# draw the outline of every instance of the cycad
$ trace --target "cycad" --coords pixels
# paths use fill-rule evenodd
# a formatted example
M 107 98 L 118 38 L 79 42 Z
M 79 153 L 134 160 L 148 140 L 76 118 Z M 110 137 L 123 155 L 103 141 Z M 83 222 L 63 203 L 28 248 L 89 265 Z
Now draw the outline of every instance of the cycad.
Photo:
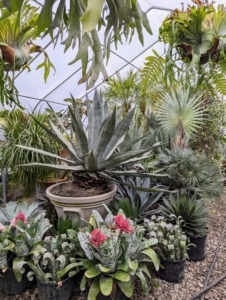
M 194 132 L 196 132 L 202 123 L 203 111 L 201 104 L 202 102 L 200 101 L 201 95 L 195 95 L 191 96 L 189 89 L 185 90 L 179 87 L 176 91 L 171 90 L 171 93 L 165 93 L 159 105 L 158 109 L 158 113 L 161 125 L 165 131 L 175 137 L 175 145 L 182 145 L 184 138 L 188 139 Z
M 163 199 L 165 206 L 160 205 L 160 209 L 162 214 L 166 219 L 167 221 L 176 224 L 177 217 L 181 217 L 184 222 L 181 222 L 182 229 L 187 235 L 192 236 L 204 236 L 208 233 L 207 222 L 208 218 L 208 214 L 204 204 L 204 199 L 196 200 L 196 195 L 190 196 L 188 193 L 179 191 L 176 196 L 170 194 L 170 200 Z

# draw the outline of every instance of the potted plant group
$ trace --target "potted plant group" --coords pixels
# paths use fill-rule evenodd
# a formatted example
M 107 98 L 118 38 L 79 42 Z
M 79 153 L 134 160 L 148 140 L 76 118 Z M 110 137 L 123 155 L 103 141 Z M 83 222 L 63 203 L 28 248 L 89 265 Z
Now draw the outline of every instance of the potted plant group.
M 166 223 L 166 221 L 163 216 L 156 217 L 154 214 L 151 218 L 151 220 L 147 219 L 144 220 L 144 224 L 148 231 L 148 236 L 151 238 L 156 238 L 158 241 L 158 243 L 152 247 L 160 257 L 160 261 L 162 268 L 160 268 L 157 274 L 160 278 L 169 282 L 179 282 L 183 280 L 184 274 L 185 263 L 187 256 L 188 258 L 187 251 L 188 246 L 187 243 L 187 239 L 186 235 L 182 231 L 180 224 L 180 217 L 176 225 L 170 223 Z
M 28 265 L 32 271 L 28 274 L 30 278 L 34 276 L 37 280 L 38 296 L 40 300 L 68 300 L 72 295 L 74 288 L 74 280 L 73 276 L 78 273 L 81 266 L 82 266 L 82 262 L 76 259 L 76 245 L 72 242 L 68 241 L 68 238 L 66 234 L 61 234 L 63 235 L 49 236 L 44 239 L 44 244 L 39 250 L 32 253 L 30 259 L 25 261 L 23 258 L 17 260 L 14 265 L 14 270 L 16 278 L 20 282 L 21 280 L 24 266 Z
M 93 211 L 88 227 L 82 229 L 78 234 L 78 238 L 81 246 L 87 258 L 82 261 L 86 271 L 81 282 L 81 290 L 86 290 L 86 282 L 90 282 L 90 286 L 88 294 L 88 299 L 97 300 L 107 299 L 111 300 L 128 299 L 133 295 L 134 286 L 136 277 L 140 279 L 144 293 L 148 294 L 149 289 L 144 274 L 151 278 L 146 262 L 152 262 L 157 270 L 159 269 L 159 259 L 155 252 L 151 247 L 157 243 L 156 237 L 149 240 L 144 238 L 144 234 L 145 230 L 143 226 L 137 225 L 129 219 L 127 219 L 121 209 L 115 217 L 107 207 L 108 215 L 104 221 L 97 211 Z M 156 287 L 156 282 L 151 281 Z
M 21 202 L 18 204 L 14 202 L 8 202 L 5 208 L 0 207 L 0 220 L 1 224 L 0 235 L 0 255 L 1 259 L 0 264 L 1 273 L 0 280 L 0 289 L 6 294 L 19 294 L 20 292 L 29 288 L 35 283 L 35 280 L 28 280 L 27 275 L 29 268 L 25 268 L 22 278 L 22 282 L 18 283 L 14 275 L 14 265 L 16 261 L 22 257 L 26 261 L 32 254 L 40 249 L 42 237 L 51 226 L 48 219 L 45 218 L 45 212 L 37 214 L 38 208 L 38 204 L 34 203 L 29 206 L 26 202 Z
M 195 249 L 194 247 L 189 248 L 187 252 L 190 260 L 195 261 L 201 261 L 205 259 L 206 251 L 207 234 L 209 231 L 207 225 L 208 217 L 208 213 L 205 207 L 204 203 L 204 199 L 197 200 L 195 193 L 192 197 L 187 191 L 178 191 L 177 195 L 175 196 L 171 194 L 169 200 L 164 199 L 164 207 L 162 204 L 160 207 L 161 213 L 166 219 L 169 222 L 176 224 L 176 221 L 179 216 L 182 218 L 183 222 L 180 223 L 182 228 L 183 232 L 185 232 L 190 242 L 195 245 Z
M 72 172 L 72 181 L 54 185 L 48 188 L 46 192 L 52 203 L 55 205 L 58 216 L 62 216 L 71 215 L 73 218 L 78 217 L 88 220 L 94 208 L 103 214 L 106 212 L 103 204 L 108 204 L 112 199 L 117 187 L 113 184 L 109 184 L 109 181 L 118 181 L 111 175 L 132 175 L 140 177 L 149 177 L 153 176 L 152 174 L 140 173 L 132 171 L 125 172 L 112 170 L 117 166 L 128 163 L 132 163 L 143 159 L 149 157 L 152 149 L 160 144 L 150 145 L 151 142 L 147 139 L 138 150 L 131 150 L 134 144 L 140 142 L 144 137 L 135 140 L 127 144 L 119 151 L 118 147 L 126 137 L 134 114 L 134 108 L 120 121 L 120 116 L 116 117 L 116 109 L 109 115 L 101 95 L 96 91 L 94 97 L 92 107 L 89 100 L 87 100 L 88 130 L 88 137 L 83 126 L 79 112 L 77 108 L 75 100 L 73 100 L 73 107 L 69 107 L 72 123 L 72 127 L 75 135 L 76 141 L 72 140 L 61 122 L 59 118 L 58 121 L 64 134 L 50 121 L 53 130 L 51 130 L 37 120 L 37 123 L 47 132 L 49 136 L 65 149 L 69 154 L 71 158 L 65 158 L 34 148 L 18 145 L 16 146 L 58 159 L 67 165 L 42 164 L 36 163 L 22 165 L 25 167 L 48 167 L 60 170 L 67 170 Z M 158 189 L 147 189 L 151 191 L 158 191 Z M 139 190 L 144 190 L 140 186 Z

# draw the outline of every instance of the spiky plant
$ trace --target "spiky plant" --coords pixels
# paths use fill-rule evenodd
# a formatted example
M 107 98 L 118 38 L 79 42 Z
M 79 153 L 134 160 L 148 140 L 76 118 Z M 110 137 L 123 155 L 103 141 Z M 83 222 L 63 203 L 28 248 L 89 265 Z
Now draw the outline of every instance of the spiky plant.
M 117 183 L 117 191 L 115 196 L 115 200 L 110 206 L 111 211 L 116 214 L 120 209 L 122 209 L 127 218 L 131 218 L 139 223 L 146 217 L 151 214 L 156 214 L 159 210 L 158 208 L 154 208 L 150 209 L 150 207 L 157 203 L 163 195 L 163 192 L 154 192 L 154 193 L 142 191 L 138 191 L 132 188 Z M 121 181 L 129 184 L 134 186 L 138 186 L 148 188 L 151 186 L 151 182 L 150 178 L 136 178 L 131 176 L 127 177 L 121 176 L 120 179 Z M 156 188 L 161 188 L 166 189 L 166 186 L 156 186 Z
M 177 195 L 175 196 L 171 194 L 169 200 L 163 199 L 164 205 L 160 205 L 161 214 L 165 217 L 167 221 L 173 223 L 171 224 L 176 224 L 176 221 L 179 216 L 182 218 L 183 222 L 181 222 L 181 227 L 184 232 L 189 236 L 204 236 L 208 233 L 207 222 L 208 218 L 208 214 L 204 203 L 204 199 L 196 200 L 196 195 L 190 196 L 187 192 L 178 191 Z
M 219 197 L 222 192 L 222 180 L 221 175 L 220 168 L 218 163 L 212 160 L 204 154 L 200 154 L 190 149 L 186 148 L 177 147 L 172 150 L 165 149 L 165 153 L 158 154 L 156 161 L 148 163 L 146 167 L 152 171 L 156 169 L 158 170 L 162 168 L 163 169 L 162 173 L 165 173 L 166 177 L 161 177 L 161 183 L 165 185 L 170 187 L 169 190 L 182 189 L 187 190 L 191 194 L 195 193 L 201 196 L 206 198 Z
M 139 161 L 151 156 L 151 150 L 160 145 L 160 143 L 150 144 L 150 140 L 145 136 L 146 140 L 141 144 L 140 149 L 132 150 L 135 143 L 139 143 L 144 137 L 139 138 L 128 143 L 119 150 L 119 146 L 123 141 L 126 135 L 132 120 L 135 108 L 133 108 L 122 120 L 116 119 L 116 109 L 109 115 L 106 105 L 105 107 L 101 94 L 100 96 L 96 90 L 94 97 L 92 107 L 89 100 L 87 100 L 88 130 L 88 134 L 84 128 L 74 99 L 73 102 L 73 107 L 69 107 L 72 122 L 72 126 L 76 139 L 76 143 L 72 140 L 60 120 L 58 119 L 59 124 L 64 134 L 49 120 L 53 130 L 36 120 L 39 125 L 48 133 L 49 137 L 56 141 L 60 145 L 69 153 L 70 159 L 63 158 L 59 156 L 42 150 L 21 145 L 17 145 L 18 147 L 58 159 L 60 161 L 66 162 L 67 165 L 57 164 L 48 164 L 34 163 L 22 165 L 30 167 L 47 167 L 62 170 L 72 171 L 75 176 L 77 182 L 82 185 L 87 184 L 86 188 L 91 188 L 92 182 L 95 183 L 101 179 L 105 181 L 119 181 L 112 177 L 112 175 L 120 176 L 121 175 L 127 176 L 148 177 L 153 177 L 153 174 L 144 173 L 140 173 L 132 171 L 114 171 L 113 169 L 118 166 Z M 136 187 L 140 190 L 151 191 L 159 191 L 159 189 Z M 130 186 L 130 184 L 124 183 L 125 185 Z M 83 181 L 85 176 L 86 182 Z M 81 179 L 84 183 L 81 184 Z

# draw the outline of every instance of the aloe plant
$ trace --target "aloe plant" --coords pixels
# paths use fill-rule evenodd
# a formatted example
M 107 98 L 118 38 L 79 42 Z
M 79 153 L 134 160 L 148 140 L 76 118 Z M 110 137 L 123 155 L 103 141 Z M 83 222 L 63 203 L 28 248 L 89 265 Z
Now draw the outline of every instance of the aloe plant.
M 148 240 L 144 238 L 144 234 L 145 230 L 142 226 L 136 225 L 130 220 L 125 218 L 124 212 L 120 210 L 117 216 L 114 216 L 108 208 L 108 214 L 105 221 L 96 210 L 90 218 L 89 226 L 78 233 L 78 238 L 87 258 L 83 263 L 86 270 L 83 278 L 81 282 L 81 290 L 84 290 L 87 281 L 91 281 L 91 284 L 88 296 L 89 299 L 95 299 L 99 292 L 106 296 L 114 297 L 117 285 L 127 297 L 132 297 L 134 286 L 134 276 L 137 276 L 141 281 L 143 291 L 147 294 L 148 288 L 144 273 L 149 277 L 151 277 L 145 263 L 141 263 L 149 261 L 152 262 L 157 270 L 159 269 L 159 260 L 155 252 L 151 247 L 157 243 L 156 238 Z M 152 283 L 156 286 L 155 282 Z
M 204 199 L 196 200 L 196 195 L 191 196 L 185 191 L 178 191 L 176 195 L 171 194 L 169 200 L 163 198 L 164 206 L 160 205 L 161 214 L 165 217 L 168 222 L 175 224 L 178 217 L 180 216 L 184 222 L 181 223 L 182 230 L 189 236 L 205 236 L 209 231 L 207 227 L 208 213 L 205 207 Z
M 144 225 L 147 229 L 149 233 L 148 234 L 150 238 L 157 238 L 158 242 L 153 248 L 161 259 L 172 261 L 181 260 L 188 257 L 187 253 L 187 249 L 190 245 L 187 245 L 187 239 L 186 235 L 182 232 L 181 223 L 183 220 L 179 217 L 177 220 L 177 224 L 175 225 L 166 222 L 165 218 L 161 216 L 157 217 L 154 214 L 151 218 L 151 220 L 147 219 L 144 220 Z
M 79 270 L 83 263 L 75 258 L 76 251 L 75 244 L 67 240 L 67 235 L 58 235 L 51 237 L 46 237 L 44 240 L 44 245 L 37 251 L 32 252 L 30 258 L 27 262 L 22 258 L 17 258 L 14 262 L 14 273 L 16 278 L 20 283 L 22 276 L 23 271 L 23 267 L 26 263 L 30 267 L 32 271 L 28 273 L 27 277 L 31 280 L 34 275 L 41 281 L 46 282 L 59 283 L 65 275 L 69 276 L 74 276 Z
M 69 153 L 70 159 L 64 158 L 54 154 L 34 148 L 28 147 L 21 145 L 16 146 L 45 155 L 56 158 L 61 161 L 67 163 L 67 165 L 57 164 L 59 165 L 37 163 L 25 164 L 21 166 L 36 167 L 47 167 L 62 170 L 72 171 L 74 175 L 78 175 L 76 180 L 79 180 L 79 176 L 91 178 L 94 181 L 101 178 L 107 181 L 118 181 L 112 175 L 136 176 L 141 177 L 151 177 L 155 176 L 157 172 L 153 174 L 144 173 L 140 173 L 132 171 L 114 171 L 113 168 L 122 164 L 133 163 L 151 156 L 151 150 L 160 145 L 160 142 L 150 146 L 150 140 L 147 135 L 132 141 L 119 150 L 119 146 L 123 141 L 126 135 L 132 120 L 135 108 L 133 108 L 121 121 L 116 115 L 116 108 L 110 115 L 103 101 L 102 96 L 95 91 L 92 107 L 89 100 L 87 100 L 88 128 L 88 134 L 84 129 L 74 98 L 73 101 L 73 107 L 68 106 L 71 116 L 73 129 L 76 139 L 76 143 L 72 140 L 60 120 L 58 119 L 59 124 L 64 134 L 50 121 L 52 130 L 37 121 L 40 126 L 49 134 L 49 136 L 65 149 Z M 139 149 L 132 150 L 133 146 L 145 138 Z M 160 189 L 135 187 L 140 190 L 151 191 L 158 191 Z M 133 187 L 130 184 L 124 183 L 125 185 Z

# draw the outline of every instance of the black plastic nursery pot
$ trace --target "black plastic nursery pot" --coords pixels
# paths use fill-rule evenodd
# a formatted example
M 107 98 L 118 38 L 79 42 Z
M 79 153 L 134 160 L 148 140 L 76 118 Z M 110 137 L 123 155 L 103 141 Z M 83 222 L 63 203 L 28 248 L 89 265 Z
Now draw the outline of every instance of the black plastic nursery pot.
M 28 280 L 27 275 L 27 274 L 30 270 L 28 266 L 24 266 L 25 270 L 26 271 L 22 274 L 22 278 L 20 282 L 17 281 L 14 275 L 13 269 L 12 268 L 8 268 L 5 272 L 0 271 L 0 289 L 4 294 L 9 295 L 16 295 L 30 288 L 36 283 L 36 279 L 35 278 L 31 281 Z
M 62 286 L 59 287 L 57 284 L 53 283 L 49 283 L 43 282 L 37 279 L 38 295 L 38 299 L 41 300 L 68 300 L 72 296 L 74 289 L 74 277 L 68 277 L 68 278 L 62 281 Z
M 188 256 L 189 256 L 189 260 L 196 262 L 196 261 L 200 261 L 204 260 L 206 255 L 206 251 L 207 235 L 206 236 L 200 237 L 199 236 L 195 237 L 190 237 L 189 240 L 190 240 L 189 244 L 193 244 L 196 246 L 190 246 L 187 252 Z
M 161 266 L 158 272 L 156 272 L 156 273 L 159 278 L 168 282 L 172 282 L 176 283 L 182 281 L 182 280 L 184 277 L 184 272 L 186 259 L 182 259 L 184 260 L 174 261 L 161 260 L 161 265 L 165 268 L 161 268 Z
M 127 297 L 121 290 L 117 285 L 117 287 L 116 293 L 114 299 L 115 300 L 124 300 L 131 299 Z M 96 299 L 97 300 L 112 300 L 111 296 L 104 296 L 103 294 L 99 293 Z

